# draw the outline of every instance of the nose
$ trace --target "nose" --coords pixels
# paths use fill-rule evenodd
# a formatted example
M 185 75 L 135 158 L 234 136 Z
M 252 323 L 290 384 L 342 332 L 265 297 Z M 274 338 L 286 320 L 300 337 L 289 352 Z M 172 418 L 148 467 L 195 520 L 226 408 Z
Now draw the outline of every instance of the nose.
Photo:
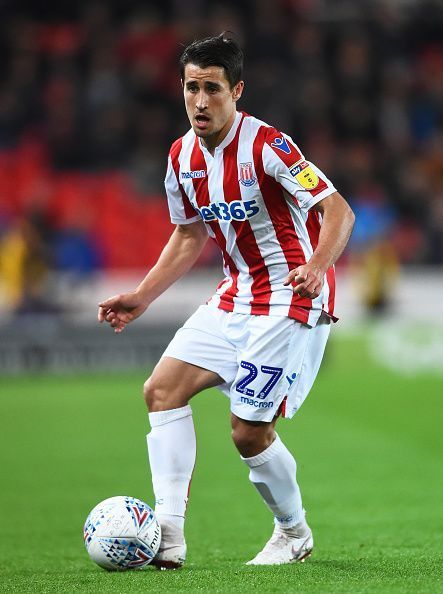
M 202 90 L 198 93 L 196 100 L 196 108 L 200 111 L 201 111 L 205 110 L 208 106 L 208 97 L 206 93 Z

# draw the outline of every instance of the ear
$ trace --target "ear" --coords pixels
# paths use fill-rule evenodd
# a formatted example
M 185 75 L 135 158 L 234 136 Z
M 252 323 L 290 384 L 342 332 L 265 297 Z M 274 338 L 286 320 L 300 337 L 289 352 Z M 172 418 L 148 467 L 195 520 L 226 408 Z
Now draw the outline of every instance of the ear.
M 184 80 L 181 78 L 180 81 L 183 89 L 184 85 Z
M 234 87 L 232 91 L 232 97 L 234 101 L 235 102 L 236 102 L 241 98 L 244 87 L 244 81 L 239 81 Z

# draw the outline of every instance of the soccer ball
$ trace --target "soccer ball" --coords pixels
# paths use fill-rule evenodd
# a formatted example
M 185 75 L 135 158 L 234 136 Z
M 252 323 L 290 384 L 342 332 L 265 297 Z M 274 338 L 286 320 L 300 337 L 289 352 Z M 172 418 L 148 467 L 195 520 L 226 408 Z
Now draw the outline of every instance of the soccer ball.
M 161 537 L 161 529 L 153 511 L 147 504 L 140 500 L 129 496 L 116 496 L 104 500 L 92 509 L 86 520 L 84 527 L 84 541 L 89 556 L 101 567 L 108 570 L 122 571 L 130 569 L 140 568 L 150 563 L 157 553 L 160 545 Z

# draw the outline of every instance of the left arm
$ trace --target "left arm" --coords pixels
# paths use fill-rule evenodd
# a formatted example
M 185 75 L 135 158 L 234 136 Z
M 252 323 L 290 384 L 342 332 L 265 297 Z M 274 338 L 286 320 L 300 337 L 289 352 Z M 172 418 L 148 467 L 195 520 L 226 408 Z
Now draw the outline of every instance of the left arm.
M 322 214 L 322 222 L 318 244 L 310 260 L 305 264 L 290 271 L 284 283 L 285 286 L 293 284 L 293 291 L 301 296 L 313 299 L 320 294 L 324 281 L 324 276 L 329 268 L 337 261 L 347 244 L 353 228 L 355 217 L 353 212 L 347 202 L 338 192 L 334 192 L 312 207 Z

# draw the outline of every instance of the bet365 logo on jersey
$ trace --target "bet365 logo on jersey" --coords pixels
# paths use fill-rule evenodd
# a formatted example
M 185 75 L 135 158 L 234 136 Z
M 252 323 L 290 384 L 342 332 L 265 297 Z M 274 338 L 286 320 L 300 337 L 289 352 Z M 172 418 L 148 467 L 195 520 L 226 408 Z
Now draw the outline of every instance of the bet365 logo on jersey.
M 196 209 L 205 222 L 220 220 L 221 221 L 231 221 L 229 220 L 241 221 L 252 218 L 259 213 L 259 207 L 256 200 L 254 198 L 253 200 L 243 201 L 238 200 L 227 203 L 222 201 L 212 203 L 207 206 Z

